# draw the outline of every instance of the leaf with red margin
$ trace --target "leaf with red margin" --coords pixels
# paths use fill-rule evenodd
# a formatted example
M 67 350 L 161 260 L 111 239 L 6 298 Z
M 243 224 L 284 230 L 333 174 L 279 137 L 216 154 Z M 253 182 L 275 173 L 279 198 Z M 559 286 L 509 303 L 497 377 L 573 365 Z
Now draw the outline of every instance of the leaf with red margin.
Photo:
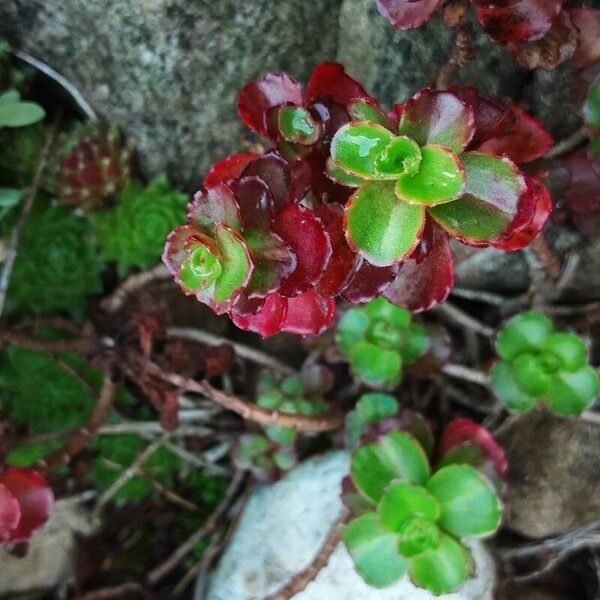
M 16 528 L 11 531 L 7 541 L 14 543 L 27 542 L 31 535 L 45 524 L 54 510 L 54 495 L 46 480 L 40 473 L 28 468 L 12 467 L 0 472 L 0 482 L 16 499 L 19 505 L 21 517 Z
M 269 115 L 272 108 L 288 104 L 303 106 L 303 86 L 285 73 L 268 73 L 260 79 L 250 82 L 242 88 L 238 97 L 238 111 L 241 118 L 248 127 L 260 134 L 269 137 Z
M 288 162 L 280 156 L 274 151 L 270 151 L 248 164 L 242 173 L 242 177 L 257 176 L 265 182 L 274 201 L 276 210 L 282 208 L 287 202 L 296 200 L 291 196 L 295 188 L 292 184 L 292 173 Z
M 552 135 L 539 120 L 517 106 L 513 106 L 511 122 L 494 137 L 485 141 L 479 146 L 478 151 L 501 156 L 506 156 L 518 164 L 529 162 L 545 156 L 555 143 Z
M 317 213 L 327 231 L 331 241 L 333 253 L 328 265 L 317 284 L 316 289 L 323 297 L 333 297 L 346 287 L 355 270 L 359 257 L 350 247 L 346 240 L 344 226 L 344 208 L 340 203 L 324 204 L 318 209 Z
M 247 176 L 238 178 L 230 182 L 229 185 L 235 196 L 238 205 L 242 223 L 244 228 L 255 227 L 267 228 L 271 225 L 274 214 L 274 201 L 267 185 L 262 179 L 256 176 Z
M 377 0 L 376 4 L 379 12 L 385 18 L 395 27 L 402 30 L 409 29 L 418 28 L 430 19 L 433 14 L 442 4 L 442 0 Z
M 573 9 L 568 11 L 573 23 L 579 31 L 579 43 L 572 60 L 575 67 L 582 69 L 592 65 L 600 61 L 600 45 L 597 40 L 600 40 L 600 10 L 596 9 Z
M 553 206 L 550 194 L 546 187 L 539 179 L 532 177 L 527 177 L 527 191 L 525 195 L 531 197 L 531 202 L 526 197 L 519 201 L 524 206 L 518 210 L 524 213 L 522 219 L 516 219 L 517 223 L 511 229 L 509 236 L 499 242 L 493 244 L 494 247 L 508 251 L 513 251 L 520 250 L 528 246 L 542 230 L 546 222 L 552 211 Z M 533 216 L 527 225 L 526 221 L 531 213 L 531 204 L 533 207 Z
M 251 162 L 261 155 L 254 153 L 235 153 L 214 164 L 205 177 L 203 184 L 204 187 L 212 187 L 219 183 L 228 181 L 240 176 L 244 168 Z
M 574 223 L 585 235 L 595 236 L 600 234 L 600 165 L 597 161 L 590 159 L 586 152 L 582 150 L 571 154 L 561 160 L 562 164 L 568 169 L 570 180 L 564 198 L 565 205 L 572 213 Z
M 402 113 L 399 124 L 399 133 L 413 139 L 421 146 L 436 144 L 444 146 L 457 153 L 462 152 L 472 138 L 475 132 L 475 126 L 474 113 L 471 107 L 466 104 L 455 94 L 450 92 L 426 89 L 419 92 L 403 106 Z
M 508 471 L 508 461 L 504 450 L 493 436 L 490 431 L 481 425 L 469 419 L 464 418 L 462 419 L 456 419 L 449 423 L 442 433 L 438 448 L 439 459 L 442 460 L 445 455 L 450 451 L 464 444 L 471 443 L 480 446 L 488 458 L 493 464 L 498 475 L 504 479 Z
M 239 207 L 235 196 L 231 188 L 226 183 L 220 183 L 215 186 L 210 188 L 203 188 L 196 193 L 192 202 L 188 204 L 187 211 L 187 216 L 189 221 L 194 224 L 204 233 L 213 237 L 216 225 L 221 224 L 227 225 L 235 230 L 239 231 L 241 227 Z
M 335 318 L 336 308 L 335 300 L 332 298 L 324 298 L 318 294 L 315 290 L 309 290 L 296 297 L 287 299 L 288 304 L 287 313 L 281 331 L 288 333 L 292 333 L 304 336 L 311 335 L 319 335 L 329 327 Z
M 564 0 L 508 0 L 493 3 L 488 0 L 472 0 L 475 7 L 477 18 L 488 35 L 498 42 L 505 45 L 511 45 L 526 41 L 533 41 L 542 38 L 551 27 L 554 20 L 561 10 Z
M 384 267 L 378 267 L 371 264 L 361 257 L 359 257 L 359 261 L 355 272 L 348 284 L 341 294 L 344 299 L 349 302 L 355 304 L 362 304 L 380 296 L 391 283 L 394 279 L 400 266 L 400 263 L 396 263 L 390 266 Z
M 323 62 L 316 67 L 312 74 L 307 86 L 306 97 L 307 104 L 313 103 L 316 99 L 329 97 L 335 102 L 343 106 L 347 106 L 351 101 L 357 98 L 366 98 L 372 100 L 371 97 L 361 84 L 346 74 L 343 65 L 333 62 Z
M 14 496 L 4 485 L 0 483 L 0 544 L 9 539 L 12 533 L 17 527 L 21 518 L 21 512 L 19 504 L 17 500 Z
M 464 196 L 454 201 L 428 208 L 430 216 L 441 226 L 463 243 L 483 246 L 502 239 L 510 231 L 519 215 L 519 202 L 526 190 L 525 178 L 513 162 L 504 157 L 500 158 L 478 152 L 468 152 L 461 155 L 466 175 L 466 184 Z
M 288 300 L 277 293 L 274 293 L 267 297 L 263 305 L 256 314 L 240 314 L 236 305 L 229 315 L 235 325 L 243 330 L 257 333 L 265 339 L 280 332 L 287 314 Z
M 405 308 L 413 312 L 425 311 L 446 300 L 455 283 L 454 265 L 448 237 L 445 231 L 428 219 L 425 229 L 432 228 L 434 234 L 428 233 L 424 237 L 432 240 L 430 250 L 426 257 L 419 261 L 411 257 L 402 262 L 395 279 L 384 291 L 383 296 L 392 303 Z
M 297 296 L 316 284 L 318 280 L 329 264 L 332 253 L 332 245 L 325 227 L 315 212 L 299 204 L 288 204 L 276 215 L 273 227 L 273 231 L 279 235 L 292 249 L 298 260 L 296 268 L 281 286 L 280 293 L 285 296 Z

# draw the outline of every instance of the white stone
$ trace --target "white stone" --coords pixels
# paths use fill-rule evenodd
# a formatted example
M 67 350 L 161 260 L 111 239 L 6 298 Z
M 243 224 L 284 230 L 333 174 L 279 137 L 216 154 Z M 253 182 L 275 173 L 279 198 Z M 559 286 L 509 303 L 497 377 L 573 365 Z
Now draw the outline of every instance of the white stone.
M 195 600 L 261 600 L 278 589 L 309 564 L 322 545 L 332 524 L 336 519 L 342 507 L 339 493 L 340 481 L 348 471 L 349 458 L 346 453 L 337 451 L 306 461 L 275 485 L 259 487 L 251 496 L 229 545 L 211 578 L 207 595 L 203 599 L 198 592 Z M 366 585 L 355 571 L 351 558 L 343 545 L 338 546 L 327 565 L 304 591 L 294 596 L 295 600 L 426 600 L 437 598 L 448 600 L 491 600 L 495 579 L 495 566 L 490 554 L 481 542 L 469 543 L 476 565 L 476 575 L 456 593 L 437 597 L 415 586 L 406 578 L 385 590 L 377 590 Z

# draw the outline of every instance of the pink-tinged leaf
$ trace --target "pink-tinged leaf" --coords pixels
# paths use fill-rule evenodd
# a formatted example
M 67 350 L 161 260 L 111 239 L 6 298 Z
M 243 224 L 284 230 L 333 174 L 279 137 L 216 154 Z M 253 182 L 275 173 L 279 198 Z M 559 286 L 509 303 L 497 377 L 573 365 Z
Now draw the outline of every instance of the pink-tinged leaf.
M 481 447 L 490 461 L 493 463 L 497 472 L 500 477 L 505 477 L 508 470 L 508 463 L 504 449 L 500 445 L 490 432 L 484 427 L 469 419 L 456 419 L 448 424 L 441 436 L 438 449 L 440 460 L 451 450 L 466 443 L 472 443 Z
M 380 296 L 393 281 L 399 269 L 400 263 L 396 263 L 392 265 L 383 267 L 378 267 L 371 264 L 360 256 L 357 267 L 348 284 L 341 294 L 344 300 L 354 304 L 362 304 Z
M 506 158 L 501 158 L 477 152 L 468 152 L 461 156 L 466 174 L 465 194 L 457 200 L 429 208 L 429 213 L 437 223 L 462 242 L 475 245 L 485 245 L 502 239 L 510 230 L 511 226 L 518 215 L 519 201 L 526 190 L 525 178 L 513 162 Z
M 568 11 L 573 23 L 579 31 L 579 44 L 572 61 L 575 67 L 582 69 L 592 65 L 600 61 L 600 10 L 596 9 L 573 9 Z
M 306 157 L 306 162 L 310 165 L 311 171 L 311 189 L 316 199 L 323 203 L 334 202 L 344 205 L 355 189 L 343 184 L 339 183 L 330 177 L 327 167 L 327 163 L 328 155 L 320 151 L 316 150 Z
M 246 176 L 231 181 L 229 185 L 235 196 L 239 209 L 242 224 L 244 228 L 255 227 L 267 228 L 271 225 L 274 214 L 274 201 L 267 185 L 262 179 L 256 176 Z
M 321 151 L 325 151 L 328 144 L 339 128 L 351 121 L 351 119 L 345 106 L 336 102 L 330 97 L 316 99 L 312 104 L 311 109 L 321 122 L 322 134 L 320 142 Z
M 568 169 L 570 181 L 564 197 L 565 205 L 572 214 L 575 225 L 585 234 L 589 236 L 595 236 L 600 234 L 600 164 L 589 157 L 585 151 L 580 151 L 569 155 L 562 160 L 562 164 Z
M 346 287 L 355 270 L 359 257 L 350 247 L 346 240 L 344 228 L 344 210 L 342 205 L 336 203 L 324 204 L 318 209 L 317 213 L 328 233 L 332 246 L 332 255 L 328 265 L 317 284 L 316 289 L 323 297 L 333 297 Z
M 399 125 L 399 132 L 413 139 L 421 146 L 434 144 L 444 146 L 455 152 L 461 153 L 471 140 L 475 132 L 475 119 L 473 110 L 452 92 L 440 91 L 425 89 L 417 94 L 403 106 L 402 114 Z
M 295 105 L 303 105 L 303 86 L 285 73 L 269 73 L 260 79 L 249 83 L 241 89 L 238 99 L 238 111 L 245 124 L 251 129 L 264 136 L 269 136 L 269 116 L 271 109 L 288 104 Z
M 244 291 L 239 297 L 232 309 L 237 315 L 246 316 L 253 316 L 258 314 L 263 307 L 266 301 L 266 298 L 254 297 L 250 299 Z
M 2 484 L 0 484 L 0 544 L 10 539 L 12 532 L 16 529 L 21 518 L 21 510 L 18 502 L 14 495 Z
M 315 100 L 323 98 L 330 98 L 335 102 L 343 106 L 347 106 L 351 101 L 357 98 L 363 98 L 372 99 L 362 85 L 346 74 L 344 67 L 341 64 L 332 62 L 323 62 L 316 67 L 312 74 L 307 86 L 306 99 L 309 104 L 313 103 Z
M 391 131 L 397 131 L 397 120 L 394 113 L 387 114 L 375 100 L 368 98 L 360 98 L 354 100 L 348 105 L 347 109 L 352 121 L 368 121 L 376 123 L 385 127 Z
M 268 230 L 254 228 L 244 231 L 244 237 L 251 254 L 254 265 L 254 270 L 246 291 L 249 298 L 256 296 L 263 297 L 278 289 L 282 281 L 294 271 L 297 265 L 297 259 L 293 251 L 279 236 Z
M 288 202 L 298 202 L 304 198 L 311 188 L 311 171 L 310 164 L 305 160 L 296 160 L 289 164 L 289 167 L 291 171 L 291 187 L 288 196 Z
M 479 146 L 478 151 L 501 156 L 506 156 L 517 164 L 528 162 L 541 158 L 554 146 L 554 140 L 552 135 L 538 119 L 532 116 L 518 106 L 512 106 L 511 122 L 494 137 L 485 141 Z
M 298 334 L 303 336 L 312 335 L 319 335 L 331 325 L 335 317 L 336 309 L 335 299 L 331 298 L 324 298 L 318 294 L 315 290 L 308 290 L 302 294 L 293 298 L 287 298 L 287 313 L 281 329 L 282 332 Z
M 544 36 L 551 27 L 554 20 L 561 10 L 564 0 L 505 0 L 501 2 L 490 2 L 490 0 L 472 0 L 475 7 L 477 18 L 489 36 L 498 42 L 505 45 L 513 45 L 521 42 L 538 40 Z
M 13 467 L 7 469 L 0 473 L 0 484 L 6 488 L 18 502 L 21 514 L 17 527 L 12 530 L 7 541 L 14 543 L 27 542 L 31 535 L 45 524 L 52 513 L 54 508 L 54 495 L 45 478 L 33 469 Z
M 230 313 L 230 317 L 236 326 L 243 330 L 257 333 L 265 339 L 280 332 L 287 314 L 288 300 L 277 293 L 272 293 L 266 300 L 260 309 L 256 314 L 240 314 L 237 304 Z
M 453 259 L 447 234 L 428 218 L 426 228 L 432 231 L 423 235 L 426 239 L 431 240 L 429 250 L 425 257 L 419 256 L 420 260 L 410 257 L 401 264 L 397 275 L 393 282 L 386 289 L 383 294 L 387 300 L 412 312 L 420 312 L 431 308 L 445 301 L 454 285 L 455 280 Z
M 270 151 L 248 164 L 242 173 L 243 177 L 255 176 L 261 179 L 265 182 L 274 201 L 276 210 L 283 207 L 289 201 L 293 201 L 291 195 L 294 188 L 292 184 L 292 174 L 288 162 L 280 156 L 274 151 Z
M 379 12 L 385 18 L 395 27 L 401 30 L 411 29 L 419 27 L 429 20 L 433 14 L 442 4 L 442 0 L 377 0 L 376 4 Z
M 187 214 L 189 221 L 197 226 L 204 233 L 210 236 L 214 235 L 216 224 L 223 224 L 239 231 L 241 226 L 240 221 L 240 213 L 236 198 L 231 188 L 226 183 L 220 183 L 213 187 L 199 190 L 194 196 L 194 200 L 188 205 Z
M 230 180 L 239 177 L 246 166 L 261 155 L 254 153 L 237 153 L 229 156 L 216 163 L 209 171 L 204 180 L 203 186 L 207 188 L 212 187 L 221 182 L 225 183 Z
M 296 268 L 283 283 L 280 289 L 280 293 L 285 296 L 297 296 L 316 284 L 320 277 L 327 267 L 332 254 L 332 245 L 325 227 L 315 212 L 299 204 L 288 204 L 275 217 L 273 231 L 283 239 L 291 248 L 298 259 Z
M 513 251 L 520 250 L 528 246 L 542 230 L 553 209 L 553 205 L 549 191 L 541 181 L 533 177 L 527 177 L 527 193 L 523 196 L 529 196 L 529 198 L 525 197 L 520 200 L 520 204 L 524 213 L 523 218 L 512 229 L 508 237 L 494 244 L 494 247 L 508 251 Z M 528 223 L 526 223 L 528 216 L 531 212 L 530 204 L 533 204 L 533 215 Z

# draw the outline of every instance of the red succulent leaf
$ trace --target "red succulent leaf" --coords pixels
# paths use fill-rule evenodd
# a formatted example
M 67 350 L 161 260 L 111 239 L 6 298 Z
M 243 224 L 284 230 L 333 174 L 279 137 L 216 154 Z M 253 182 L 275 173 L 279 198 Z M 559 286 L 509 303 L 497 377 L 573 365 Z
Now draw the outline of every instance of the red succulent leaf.
M 312 103 L 311 108 L 312 113 L 321 122 L 322 133 L 320 141 L 321 151 L 324 151 L 328 144 L 339 128 L 350 121 L 351 119 L 346 106 L 338 103 L 329 97 L 324 97 L 316 100 Z
M 358 263 L 353 275 L 348 284 L 341 294 L 344 299 L 349 302 L 355 304 L 359 304 L 367 302 L 381 295 L 392 282 L 397 274 L 400 263 L 396 263 L 389 266 L 380 267 L 371 264 L 361 257 L 359 257 Z
M 473 110 L 455 94 L 451 92 L 426 89 L 419 92 L 403 106 L 399 127 L 399 132 L 412 138 L 421 146 L 433 144 L 442 145 L 458 153 L 465 149 L 475 133 L 475 123 Z
M 296 202 L 302 200 L 307 194 L 311 188 L 311 180 L 312 176 L 310 164 L 304 160 L 296 160 L 289 164 L 289 167 L 291 171 L 291 187 L 288 196 L 288 200 L 291 202 Z
M 344 229 L 344 210 L 342 204 L 331 203 L 322 205 L 317 212 L 330 237 L 333 252 L 328 265 L 317 284 L 317 290 L 323 297 L 333 297 L 346 287 L 357 265 L 358 255 L 352 250 L 347 242 Z
M 203 183 L 204 187 L 212 187 L 219 183 L 228 181 L 235 178 L 239 177 L 246 166 L 261 155 L 254 153 L 235 153 L 223 159 L 215 164 L 208 172 Z
M 322 274 L 328 266 L 332 253 L 332 245 L 328 234 L 322 222 L 315 212 L 299 204 L 288 204 L 276 215 L 273 227 L 273 231 L 279 235 L 292 249 L 298 260 L 296 269 L 284 281 L 280 289 L 281 294 L 285 296 L 297 296 L 316 284 Z
M 421 312 L 445 301 L 454 285 L 455 280 L 453 259 L 450 247 L 448 236 L 444 230 L 428 219 L 425 228 L 432 230 L 425 237 L 431 240 L 431 246 L 424 259 L 421 254 L 416 257 L 411 256 L 401 263 L 398 273 L 391 285 L 387 287 L 383 294 L 387 300 L 412 312 Z
M 272 222 L 274 213 L 274 200 L 266 183 L 260 178 L 256 176 L 244 176 L 236 179 L 230 182 L 229 185 L 237 201 L 239 208 L 242 223 L 244 228 L 255 227 L 261 227 L 265 228 L 270 226 Z
M 281 330 L 283 332 L 292 333 L 304 336 L 311 335 L 319 335 L 331 325 L 335 317 L 336 309 L 335 299 L 331 298 L 324 298 L 318 294 L 315 290 L 309 290 L 296 297 L 287 299 L 287 312 Z
M 276 210 L 282 208 L 287 202 L 297 200 L 293 195 L 299 191 L 292 183 L 292 172 L 288 162 L 274 151 L 270 151 L 248 164 L 242 173 L 242 177 L 256 176 L 265 182 L 274 201 Z
M 481 447 L 487 457 L 494 465 L 497 472 L 500 477 L 505 477 L 508 470 L 508 463 L 504 449 L 500 445 L 488 429 L 469 419 L 464 418 L 462 419 L 457 419 L 449 423 L 442 433 L 438 448 L 438 453 L 441 460 L 449 451 L 467 443 L 472 443 Z
M 304 159 L 310 165 L 311 171 L 311 186 L 313 194 L 323 203 L 333 202 L 343 204 L 345 203 L 356 189 L 338 183 L 330 178 L 327 172 L 326 163 L 328 154 L 319 149 L 316 149 Z
M 323 98 L 330 98 L 335 102 L 343 106 L 347 106 L 351 101 L 357 98 L 363 98 L 372 99 L 362 85 L 348 75 L 341 64 L 333 62 L 323 62 L 316 67 L 312 74 L 307 86 L 306 97 L 307 104 L 312 104 L 315 100 Z
M 211 236 L 214 235 L 215 227 L 219 224 L 227 225 L 236 230 L 240 230 L 240 212 L 237 200 L 231 188 L 226 183 L 219 183 L 213 187 L 207 188 L 203 188 L 196 193 L 192 202 L 188 204 L 187 213 L 188 220 L 199 228 L 204 233 Z
M 553 205 L 549 191 L 539 179 L 532 177 L 527 177 L 527 191 L 520 204 L 521 217 L 517 219 L 505 239 L 492 245 L 497 248 L 508 251 L 520 250 L 528 246 L 542 230 L 553 209 Z
M 513 45 L 521 42 L 538 40 L 544 36 L 551 27 L 554 20 L 561 10 L 564 0 L 504 0 L 500 2 L 492 2 L 488 0 L 473 0 L 478 20 L 489 35 L 496 41 L 505 45 Z
M 383 16 L 395 27 L 402 30 L 415 28 L 419 27 L 429 20 L 432 15 L 441 5 L 443 0 L 377 0 L 376 4 L 379 12 Z
M 7 541 L 13 543 L 20 543 L 28 540 L 32 534 L 44 525 L 54 510 L 54 495 L 45 478 L 40 474 L 32 469 L 16 467 L 11 467 L 0 473 L 0 486 L 4 487 L 17 500 L 21 514 L 17 526 L 10 531 Z
M 2 484 L 0 484 L 0 544 L 10 539 L 12 533 L 17 527 L 21 518 L 21 512 L 19 504 L 14 495 Z
M 257 333 L 265 339 L 280 332 L 286 316 L 288 307 L 288 300 L 277 293 L 274 293 L 267 297 L 260 309 L 254 314 L 244 314 L 239 312 L 239 307 L 237 304 L 230 313 L 230 317 L 235 325 L 243 330 Z
M 238 99 L 238 111 L 245 124 L 251 129 L 264 136 L 269 136 L 269 114 L 273 108 L 287 104 L 296 105 L 303 105 L 303 86 L 285 73 L 269 73 L 260 79 L 249 83 L 241 89 Z
M 578 39 L 579 43 L 572 60 L 575 67 L 582 69 L 600 61 L 600 45 L 598 41 L 600 38 L 600 10 L 596 9 L 573 9 L 568 11 L 572 21 L 579 32 Z
M 494 137 L 483 142 L 479 147 L 479 151 L 500 156 L 506 156 L 518 164 L 532 161 L 543 157 L 554 146 L 554 140 L 552 135 L 541 122 L 518 106 L 512 106 L 511 122 Z
M 593 236 L 600 234 L 600 164 L 588 156 L 586 152 L 582 150 L 571 154 L 562 160 L 563 165 L 568 169 L 570 181 L 564 197 L 565 206 L 571 211 L 575 225 L 586 235 Z

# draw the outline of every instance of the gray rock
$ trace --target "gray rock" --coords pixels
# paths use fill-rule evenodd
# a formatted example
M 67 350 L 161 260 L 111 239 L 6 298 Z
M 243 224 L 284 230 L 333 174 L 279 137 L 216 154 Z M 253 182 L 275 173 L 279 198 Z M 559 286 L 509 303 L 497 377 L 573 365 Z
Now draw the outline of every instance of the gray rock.
M 340 481 L 347 473 L 349 466 L 348 454 L 337 451 L 306 461 L 275 485 L 261 487 L 254 492 L 246 507 L 231 541 L 214 573 L 206 596 L 202 597 L 197 590 L 196 600 L 260 600 L 280 587 L 309 564 L 322 545 L 332 524 L 338 516 L 342 506 L 339 494 Z M 396 600 L 403 598 L 414 600 L 430 600 L 436 597 L 414 586 L 405 578 L 390 588 L 379 590 L 367 586 L 356 572 L 351 558 L 341 543 L 334 552 L 327 565 L 304 591 L 294 596 L 294 600 Z M 449 600 L 474 599 L 491 599 L 495 578 L 494 563 L 482 543 L 470 544 L 476 565 L 476 577 L 466 583 L 458 593 L 437 597 Z
M 531 538 L 539 538 L 561 534 L 600 519 L 600 427 L 596 424 L 576 419 L 562 419 L 542 411 L 535 411 L 521 417 L 499 438 L 507 452 L 510 465 L 504 524 L 515 531 Z
M 335 58 L 339 0 L 255 0 L 248 2 L 233 0 L 209 0 L 190 2 L 186 0 L 105 0 L 98 2 L 83 0 L 3 0 L 0 4 L 0 35 L 7 35 L 13 43 L 48 63 L 73 81 L 85 97 L 100 114 L 123 127 L 139 147 L 143 169 L 150 175 L 166 169 L 176 183 L 197 187 L 207 169 L 218 159 L 238 149 L 246 132 L 237 115 L 236 104 L 237 93 L 242 85 L 264 72 L 285 70 L 304 81 L 318 62 Z

